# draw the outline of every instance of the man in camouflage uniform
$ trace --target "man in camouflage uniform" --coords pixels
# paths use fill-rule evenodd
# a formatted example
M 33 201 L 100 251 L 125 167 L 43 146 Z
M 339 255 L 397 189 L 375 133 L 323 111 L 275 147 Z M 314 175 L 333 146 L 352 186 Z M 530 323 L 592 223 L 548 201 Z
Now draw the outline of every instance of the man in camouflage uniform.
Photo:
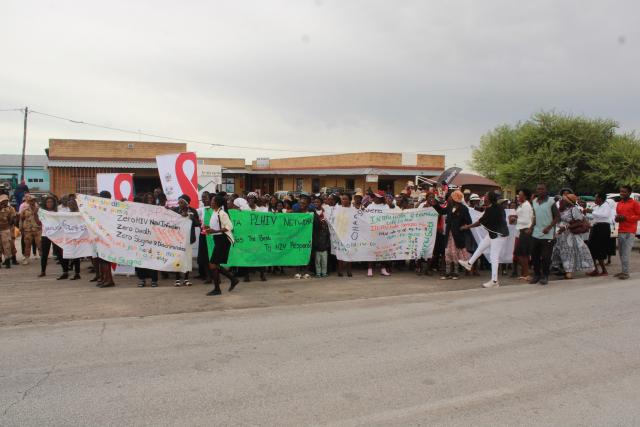
M 40 252 L 42 227 L 38 215 L 38 206 L 35 199 L 30 195 L 26 195 L 25 197 L 26 207 L 20 211 L 20 228 L 24 238 L 24 247 L 23 249 L 25 258 L 21 264 L 26 265 L 29 263 L 33 241 L 34 241 L 38 252 Z M 34 251 L 34 257 L 36 254 Z
M 9 206 L 9 197 L 5 194 L 0 194 L 0 255 L 4 255 L 4 264 L 6 268 L 11 268 L 11 262 L 12 252 L 11 245 L 11 235 L 13 231 L 13 225 L 16 217 L 16 213 L 13 207 Z

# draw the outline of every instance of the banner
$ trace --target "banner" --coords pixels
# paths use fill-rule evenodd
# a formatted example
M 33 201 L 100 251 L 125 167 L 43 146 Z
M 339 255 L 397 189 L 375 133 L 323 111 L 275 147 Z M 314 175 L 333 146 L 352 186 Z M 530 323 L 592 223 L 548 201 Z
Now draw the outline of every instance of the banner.
M 416 259 L 423 258 L 427 259 L 431 257 L 434 249 L 438 214 L 434 209 L 411 209 L 395 212 L 373 213 L 353 208 L 341 208 L 335 210 L 327 220 L 330 226 L 332 251 L 340 261 L 382 261 Z
M 233 225 L 233 232 L 235 243 L 232 247 L 229 256 L 227 266 L 244 266 L 248 267 L 273 266 L 300 266 L 309 264 L 311 250 L 313 222 L 314 217 L 312 213 L 281 214 L 250 211 L 242 211 L 236 209 L 228 211 Z
M 173 207 L 177 205 L 178 198 L 183 194 L 188 195 L 191 199 L 190 206 L 197 210 L 199 205 L 197 162 L 196 154 L 193 152 L 182 153 L 156 156 L 156 160 L 163 191 L 167 198 L 167 206 Z
M 515 225 L 508 224 L 509 234 L 507 241 L 501 252 L 500 259 L 500 263 L 504 263 L 509 264 L 513 263 L 513 256 L 515 244 L 515 240 L 517 236 L 517 231 Z M 480 226 L 479 227 L 471 228 L 470 230 L 477 244 L 489 234 L 484 227 Z M 483 215 L 483 212 L 479 212 L 470 207 L 469 211 L 471 218 L 473 224 Z M 515 210 L 511 209 L 505 209 L 507 221 L 510 215 L 516 215 Z M 483 254 L 489 262 L 490 259 L 490 247 Z
M 111 195 L 114 200 L 124 200 L 133 201 L 134 195 L 133 178 L 133 174 L 129 173 L 99 173 L 96 175 L 97 187 L 97 192 L 108 191 Z
M 216 192 L 218 187 L 222 185 L 222 167 L 219 165 L 211 165 L 200 164 L 198 167 L 198 192 L 201 197 L 203 191 L 207 191 L 210 193 Z
M 65 259 L 71 259 L 95 256 L 94 239 L 89 232 L 85 221 L 80 213 L 74 212 L 53 212 L 42 209 L 38 209 L 39 218 L 42 224 L 42 236 L 47 238 L 63 249 L 63 255 Z
M 120 201 L 124 200 L 133 201 L 134 196 L 133 179 L 133 174 L 129 173 L 100 173 L 96 175 L 97 179 L 97 192 L 109 191 L 112 199 Z M 135 269 L 131 266 L 112 264 L 111 268 L 114 274 L 119 275 L 131 275 L 135 274 Z
M 191 245 L 189 241 L 191 225 L 191 220 L 163 207 L 133 202 L 124 202 L 78 194 L 77 199 L 80 211 L 91 234 L 95 239 L 98 256 L 103 259 L 117 264 L 163 271 L 175 271 L 186 272 L 192 269 Z

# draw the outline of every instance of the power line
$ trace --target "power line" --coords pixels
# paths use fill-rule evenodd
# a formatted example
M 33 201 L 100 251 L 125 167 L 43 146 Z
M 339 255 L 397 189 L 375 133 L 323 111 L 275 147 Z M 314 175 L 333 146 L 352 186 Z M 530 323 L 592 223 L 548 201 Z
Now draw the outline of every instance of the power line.
M 238 149 L 244 149 L 270 151 L 294 152 L 320 154 L 336 154 L 334 153 L 325 151 L 299 150 L 288 148 L 262 147 L 252 146 L 243 146 L 233 145 L 181 138 L 154 134 L 147 133 L 126 129 L 92 123 L 68 118 L 55 115 L 34 110 L 31 110 L 30 113 L 37 114 L 48 117 L 77 124 L 100 128 L 119 132 L 144 136 L 161 139 L 191 143 L 206 145 L 213 147 L 222 147 Z
M 25 110 L 22 108 L 15 108 L 13 109 L 0 109 L 0 112 L 6 112 L 21 111 L 21 112 Z

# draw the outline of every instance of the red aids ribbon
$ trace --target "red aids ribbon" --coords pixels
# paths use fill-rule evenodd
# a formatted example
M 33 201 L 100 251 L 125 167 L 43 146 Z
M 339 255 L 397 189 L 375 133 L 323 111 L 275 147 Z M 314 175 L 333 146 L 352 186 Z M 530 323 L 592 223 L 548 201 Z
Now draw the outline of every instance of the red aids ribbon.
M 183 194 L 188 195 L 191 199 L 190 206 L 196 209 L 199 207 L 199 197 L 197 189 L 198 182 L 197 181 L 197 161 L 196 154 L 192 152 L 188 152 L 184 153 L 180 153 L 176 159 L 175 170 L 177 179 Z M 184 169 L 185 163 L 191 161 L 194 169 L 191 177 L 188 177 Z
M 113 199 L 120 201 L 124 199 L 128 201 L 133 201 L 133 182 L 131 174 L 121 173 L 123 174 L 117 174 L 114 180 L 113 189 L 114 187 L 114 192 Z M 127 191 L 127 186 L 128 188 L 128 194 Z

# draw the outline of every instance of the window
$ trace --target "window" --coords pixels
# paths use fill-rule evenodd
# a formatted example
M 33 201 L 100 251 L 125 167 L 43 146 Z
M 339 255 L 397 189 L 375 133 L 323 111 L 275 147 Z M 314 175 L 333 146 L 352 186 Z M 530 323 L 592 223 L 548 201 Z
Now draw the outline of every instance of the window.
M 312 181 L 312 191 L 313 193 L 317 193 L 320 192 L 320 179 L 318 178 L 313 178 Z
M 82 177 L 76 177 L 76 192 L 82 194 L 92 194 L 96 192 L 97 184 L 95 175 L 92 177 L 88 176 Z
M 284 189 L 284 179 L 282 178 L 278 178 L 277 181 L 277 191 L 283 191 Z
M 228 193 L 234 193 L 235 191 L 235 178 L 231 177 L 223 177 L 222 180 L 222 188 L 221 190 Z
M 345 189 L 348 190 L 354 190 L 355 188 L 355 180 L 353 179 L 345 179 Z
M 295 181 L 295 191 L 302 192 L 304 187 L 304 179 L 302 178 L 296 178 Z

